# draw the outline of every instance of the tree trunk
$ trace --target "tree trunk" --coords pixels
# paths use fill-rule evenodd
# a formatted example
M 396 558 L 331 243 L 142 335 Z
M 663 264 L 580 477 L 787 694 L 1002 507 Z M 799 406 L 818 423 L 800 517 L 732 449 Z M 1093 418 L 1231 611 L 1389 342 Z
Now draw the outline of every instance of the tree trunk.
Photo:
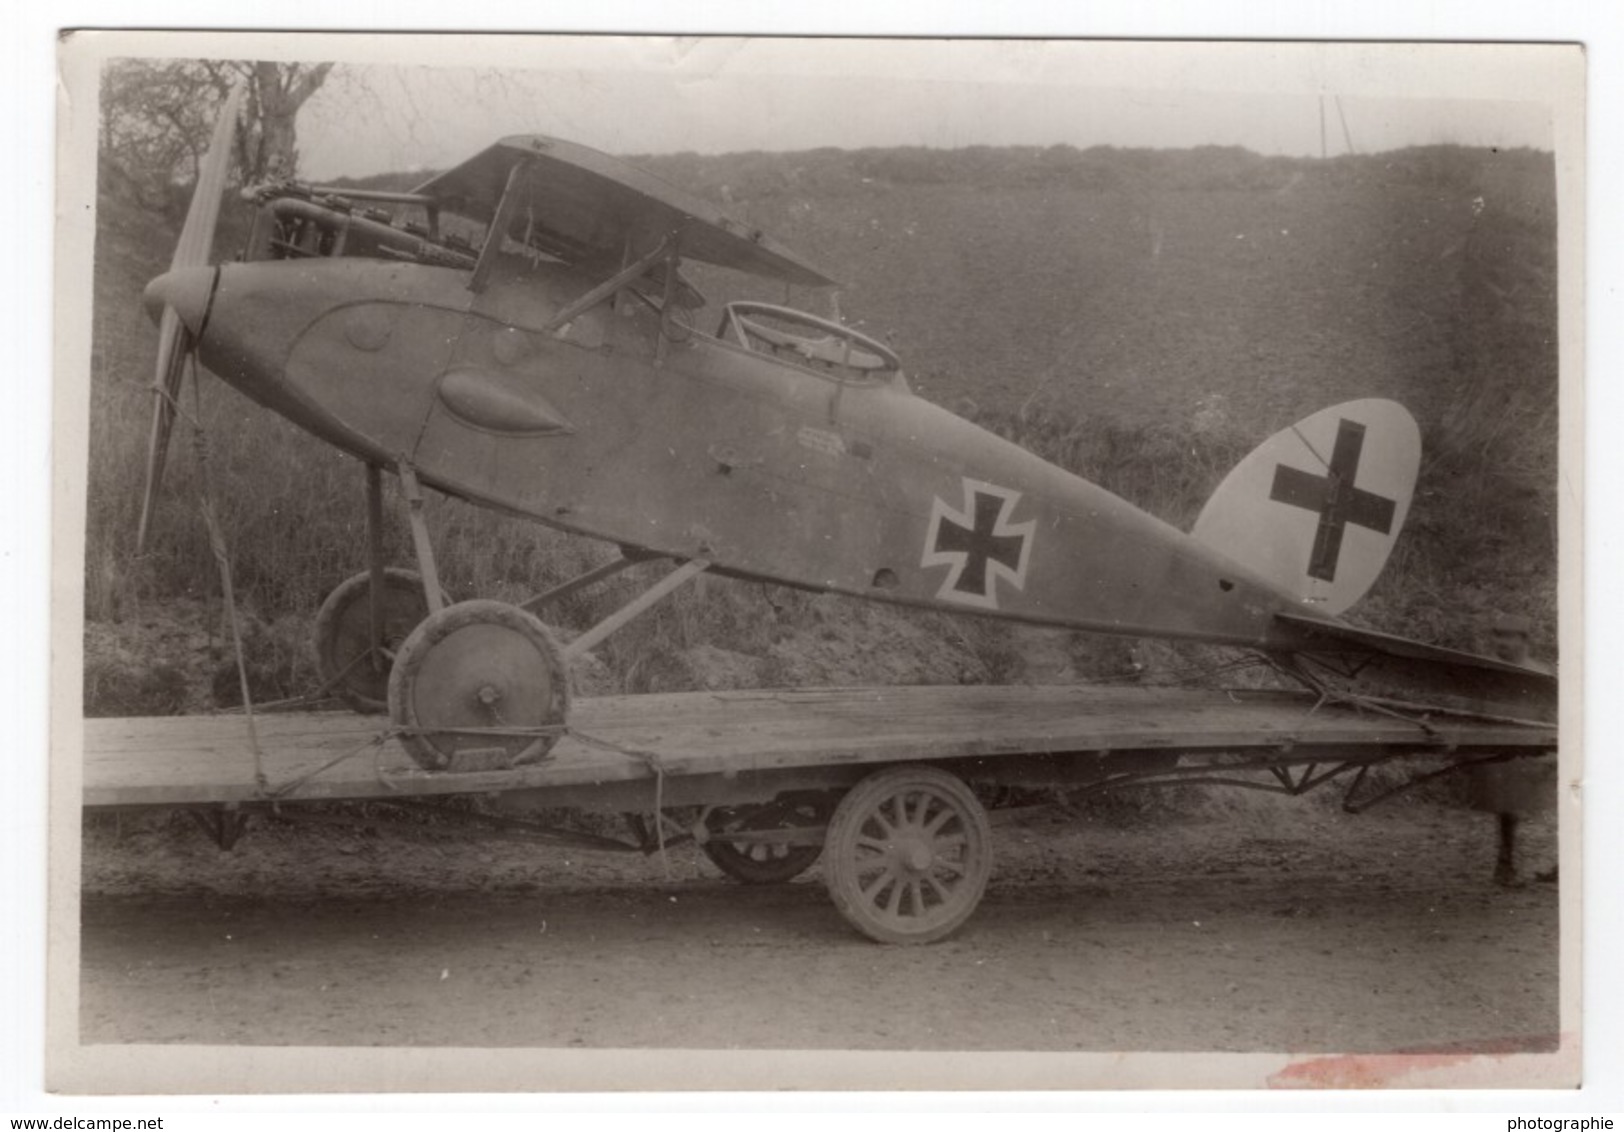
M 251 90 L 257 113 L 259 132 L 251 169 L 246 170 L 252 182 L 293 178 L 297 170 L 298 160 L 295 122 L 300 108 L 320 88 L 333 66 L 332 62 L 311 65 L 259 62 L 252 65 Z

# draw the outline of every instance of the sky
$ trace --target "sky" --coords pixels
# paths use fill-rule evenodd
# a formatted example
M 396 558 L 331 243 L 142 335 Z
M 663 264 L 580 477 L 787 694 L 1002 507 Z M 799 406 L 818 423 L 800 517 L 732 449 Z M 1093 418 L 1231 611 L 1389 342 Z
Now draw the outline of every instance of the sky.
M 1540 99 L 1541 49 L 1512 47 L 1274 44 L 1145 44 L 1050 41 L 843 40 L 552 36 L 508 40 L 440 39 L 386 61 L 362 59 L 345 65 L 307 106 L 300 120 L 301 174 L 313 179 L 452 165 L 506 133 L 547 133 L 622 155 L 683 151 L 795 150 L 826 146 L 1106 145 L 1164 147 L 1237 144 L 1264 154 L 1333 155 L 1435 143 L 1551 147 L 1549 106 Z M 1530 95 L 1530 101 L 1508 101 L 1508 91 Z

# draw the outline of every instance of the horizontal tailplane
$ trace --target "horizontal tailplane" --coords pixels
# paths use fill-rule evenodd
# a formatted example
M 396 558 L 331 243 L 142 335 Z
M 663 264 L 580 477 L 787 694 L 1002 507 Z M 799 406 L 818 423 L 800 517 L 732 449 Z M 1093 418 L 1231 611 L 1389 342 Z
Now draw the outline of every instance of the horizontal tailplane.
M 1556 720 L 1558 683 L 1556 675 L 1541 668 L 1512 664 L 1489 657 L 1434 646 L 1401 637 L 1284 612 L 1276 615 L 1281 641 L 1277 653 L 1313 681 L 1344 692 L 1402 702 L 1413 707 L 1458 711 L 1547 724 Z

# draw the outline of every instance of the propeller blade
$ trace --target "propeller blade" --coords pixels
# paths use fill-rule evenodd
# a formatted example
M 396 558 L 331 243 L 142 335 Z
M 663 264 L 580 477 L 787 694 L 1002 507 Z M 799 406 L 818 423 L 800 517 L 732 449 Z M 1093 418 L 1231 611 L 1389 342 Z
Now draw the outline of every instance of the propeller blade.
M 174 420 L 176 400 L 179 396 L 185 368 L 185 358 L 191 344 L 185 340 L 189 334 L 173 309 L 165 308 L 161 322 L 153 418 L 149 436 L 145 483 L 136 539 L 136 554 L 143 553 L 161 482 Z
M 189 207 L 187 216 L 170 268 L 204 265 L 208 262 L 229 169 L 238 113 L 243 93 L 243 84 L 238 84 L 228 97 L 217 119 L 210 143 L 199 169 L 199 176 Z
M 136 553 L 142 553 L 154 511 L 174 421 L 176 400 L 179 396 L 192 343 L 191 336 L 172 307 L 165 307 L 160 318 L 158 351 L 154 382 L 155 402 L 146 463 L 146 478 L 136 539 Z M 228 97 L 216 121 L 171 264 L 171 269 L 206 265 L 209 259 L 229 168 L 243 86 L 239 83 Z

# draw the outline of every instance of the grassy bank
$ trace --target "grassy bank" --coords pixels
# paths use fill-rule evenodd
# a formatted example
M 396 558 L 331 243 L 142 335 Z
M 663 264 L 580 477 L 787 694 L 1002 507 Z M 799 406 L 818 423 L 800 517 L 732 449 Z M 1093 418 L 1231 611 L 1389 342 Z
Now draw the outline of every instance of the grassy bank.
M 1320 163 L 1215 152 L 885 151 L 657 158 L 656 171 L 719 199 L 845 278 L 845 317 L 897 345 L 919 391 L 1186 529 L 1221 478 L 1255 443 L 1298 417 L 1341 399 L 1382 394 L 1404 401 L 1421 420 L 1426 457 L 1410 522 L 1387 571 L 1354 620 L 1445 644 L 1470 647 L 1493 610 L 1527 612 L 1539 627 L 1539 652 L 1555 656 L 1555 219 L 1548 157 L 1443 148 Z M 183 425 L 173 446 L 164 502 L 146 556 L 133 555 L 155 335 L 138 304 L 142 286 L 166 264 L 178 217 L 148 214 L 104 191 L 98 218 L 85 572 L 87 708 L 108 715 L 197 710 L 235 695 L 219 621 L 218 575 L 196 504 L 205 491 L 215 502 L 246 622 L 257 697 L 307 692 L 316 683 L 305 635 L 324 594 L 363 566 L 364 496 L 360 467 L 215 382 L 204 381 L 195 411 L 207 438 L 207 472 Z M 997 624 L 707 578 L 610 640 L 583 679 L 595 691 L 672 690 L 695 686 L 1023 679 L 1020 634 Z M 522 599 L 607 558 L 611 550 L 437 498 L 428 505 L 445 585 L 454 598 Z M 1190 661 L 1187 649 L 1131 653 L 1123 642 L 1075 638 L 1061 649 L 1075 677 L 1106 677 L 1146 661 L 1169 667 Z M 629 598 L 640 582 L 626 577 L 565 603 L 548 617 L 566 630 L 587 626 Z M 389 479 L 389 557 L 412 561 Z M 240 241 L 240 219 L 227 219 L 221 249 Z

